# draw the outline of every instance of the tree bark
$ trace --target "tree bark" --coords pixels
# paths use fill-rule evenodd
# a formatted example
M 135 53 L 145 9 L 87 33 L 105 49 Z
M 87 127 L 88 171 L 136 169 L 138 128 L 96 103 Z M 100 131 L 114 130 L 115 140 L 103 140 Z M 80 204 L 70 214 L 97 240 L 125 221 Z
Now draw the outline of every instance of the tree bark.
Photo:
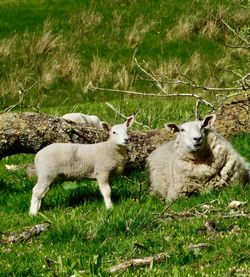
M 35 153 L 47 145 L 56 142 L 84 143 L 85 144 L 101 142 L 107 139 L 108 135 L 102 130 L 84 126 L 83 124 L 71 122 L 59 117 L 55 117 L 39 113 L 29 113 L 31 112 L 17 113 L 8 112 L 0 114 L 0 158 L 21 153 Z M 164 129 L 158 129 L 145 132 L 130 131 L 131 140 L 128 149 L 129 160 L 125 168 L 139 168 L 144 166 L 148 155 L 158 146 L 174 138 L 175 137 Z M 222 106 L 216 113 L 217 117 L 216 126 L 218 131 L 222 133 L 225 137 L 229 137 L 240 132 L 250 132 L 249 115 L 249 101 L 242 101 Z

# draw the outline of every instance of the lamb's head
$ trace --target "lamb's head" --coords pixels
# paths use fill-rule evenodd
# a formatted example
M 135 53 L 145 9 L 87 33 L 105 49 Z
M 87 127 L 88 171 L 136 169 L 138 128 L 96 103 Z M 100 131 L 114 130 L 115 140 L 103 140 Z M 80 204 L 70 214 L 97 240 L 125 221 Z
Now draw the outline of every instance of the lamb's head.
M 188 152 L 194 152 L 202 150 L 203 147 L 205 142 L 206 133 L 206 129 L 211 128 L 216 118 L 216 116 L 214 115 L 210 115 L 201 120 L 191 121 L 183 124 L 179 126 L 174 123 L 170 123 L 165 125 L 165 128 L 169 130 L 174 133 L 174 132 L 178 132 L 178 139 L 183 149 Z
M 103 130 L 109 133 L 109 141 L 110 141 L 118 145 L 124 145 L 128 144 L 129 141 L 128 130 L 132 125 L 134 121 L 134 116 L 129 116 L 125 122 L 126 123 L 114 125 L 113 127 L 109 127 L 108 123 L 104 122 L 101 122 L 100 125 Z

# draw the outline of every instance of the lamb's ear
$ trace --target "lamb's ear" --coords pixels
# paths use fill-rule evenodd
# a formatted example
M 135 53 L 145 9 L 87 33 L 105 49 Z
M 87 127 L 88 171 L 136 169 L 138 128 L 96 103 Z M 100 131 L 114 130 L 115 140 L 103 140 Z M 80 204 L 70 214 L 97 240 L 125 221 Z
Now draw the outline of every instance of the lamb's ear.
M 179 132 L 180 130 L 179 126 L 174 123 L 169 123 L 164 125 L 166 129 L 172 133 Z
M 210 115 L 209 115 L 204 118 L 202 122 L 202 127 L 204 128 L 208 128 L 212 127 L 215 121 L 216 117 L 216 115 L 214 114 Z
M 107 122 L 102 121 L 101 123 L 100 121 L 100 126 L 104 131 L 109 132 L 111 128 L 110 127 Z
M 130 115 L 132 116 L 128 117 L 125 123 L 126 127 L 129 128 L 131 127 L 134 121 L 134 115 Z

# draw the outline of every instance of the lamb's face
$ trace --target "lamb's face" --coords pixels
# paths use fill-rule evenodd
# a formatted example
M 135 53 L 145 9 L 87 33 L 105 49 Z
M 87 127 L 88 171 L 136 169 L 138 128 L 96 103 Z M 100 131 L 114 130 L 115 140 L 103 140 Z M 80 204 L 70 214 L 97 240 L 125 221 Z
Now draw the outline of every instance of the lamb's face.
M 129 141 L 128 130 L 132 125 L 134 120 L 134 116 L 129 116 L 124 124 L 120 124 L 114 125 L 111 129 L 106 122 L 100 122 L 101 126 L 104 130 L 109 132 L 109 141 L 113 142 L 115 144 L 120 145 L 124 145 L 128 144 Z
M 120 145 L 124 145 L 128 144 L 129 138 L 127 133 L 128 129 L 124 124 L 119 124 L 114 126 L 113 126 L 109 132 L 109 140 L 110 140 L 116 144 Z
M 188 152 L 192 152 L 201 151 L 205 143 L 205 130 L 206 128 L 210 128 L 213 124 L 215 120 L 215 115 L 208 115 L 204 120 L 198 121 L 193 121 L 185 123 L 179 126 L 173 123 L 166 124 L 165 127 L 173 132 L 179 132 L 179 134 L 178 138 L 180 143 L 182 147 L 182 149 L 184 149 Z

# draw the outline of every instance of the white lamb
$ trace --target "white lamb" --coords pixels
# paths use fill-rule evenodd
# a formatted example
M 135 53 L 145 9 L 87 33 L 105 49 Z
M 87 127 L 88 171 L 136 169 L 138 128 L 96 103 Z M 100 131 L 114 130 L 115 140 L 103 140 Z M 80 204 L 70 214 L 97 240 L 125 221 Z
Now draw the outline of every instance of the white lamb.
M 155 193 L 164 198 L 171 201 L 183 196 L 187 196 L 197 192 L 206 191 L 214 188 L 218 188 L 230 185 L 236 183 L 247 183 L 250 179 L 250 166 L 233 148 L 222 136 L 218 134 L 212 126 L 215 120 L 215 115 L 211 115 L 200 121 L 192 121 L 178 126 L 174 123 L 166 124 L 165 127 L 173 132 L 178 132 L 176 139 L 161 146 L 152 152 L 148 158 L 148 162 L 150 173 L 150 190 Z
M 109 132 L 109 138 L 107 141 L 94 144 L 55 143 L 47 146 L 38 152 L 35 157 L 35 162 L 36 174 L 38 178 L 37 184 L 34 186 L 32 195 L 31 204 L 29 212 L 32 215 L 36 215 L 41 205 L 41 201 L 49 189 L 51 183 L 55 180 L 57 176 L 62 175 L 69 178 L 73 178 L 77 179 L 81 178 L 96 179 L 105 202 L 106 208 L 112 208 L 110 182 L 114 176 L 122 174 L 126 162 L 128 158 L 126 146 L 127 146 L 129 139 L 127 131 L 134 121 L 134 115 L 127 118 L 126 123 L 116 125 L 111 128 L 109 126 L 106 122 L 101 122 L 100 126 L 106 131 Z
M 100 118 L 94 115 L 88 115 L 80 113 L 69 113 L 64 115 L 63 114 L 62 118 L 76 122 L 82 123 L 87 125 L 88 126 L 92 127 L 99 128 L 100 126 L 101 121 Z

